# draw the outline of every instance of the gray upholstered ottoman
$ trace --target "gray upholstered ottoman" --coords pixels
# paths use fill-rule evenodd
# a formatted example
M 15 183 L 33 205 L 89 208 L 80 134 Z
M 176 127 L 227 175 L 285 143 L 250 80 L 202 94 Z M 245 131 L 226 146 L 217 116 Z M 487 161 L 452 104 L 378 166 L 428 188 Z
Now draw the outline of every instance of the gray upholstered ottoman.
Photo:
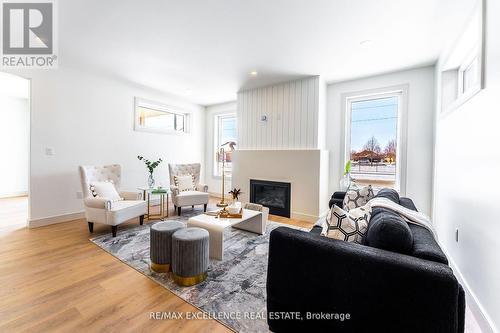
M 172 235 L 179 229 L 185 228 L 185 223 L 174 221 L 167 222 L 158 222 L 151 226 L 150 233 L 150 250 L 151 270 L 158 272 L 169 272 L 171 264 L 172 242 Z
M 194 227 L 190 228 L 181 229 L 175 232 L 172 237 L 172 269 L 174 281 L 178 284 L 184 286 L 191 286 L 200 283 L 206 279 L 209 261 L 209 234 L 207 230 L 200 228 Z

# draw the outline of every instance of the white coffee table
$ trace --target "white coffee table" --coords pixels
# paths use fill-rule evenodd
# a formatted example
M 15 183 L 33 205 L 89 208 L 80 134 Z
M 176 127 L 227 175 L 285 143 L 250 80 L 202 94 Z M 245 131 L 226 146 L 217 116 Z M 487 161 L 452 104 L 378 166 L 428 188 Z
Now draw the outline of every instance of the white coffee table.
M 187 225 L 189 227 L 199 227 L 205 229 L 209 232 L 209 248 L 210 258 L 221 260 L 223 259 L 224 231 L 227 228 L 232 227 L 248 231 L 259 234 L 264 234 L 266 230 L 266 221 L 263 221 L 262 213 L 258 211 L 243 209 L 242 218 L 217 218 L 214 216 L 203 214 L 189 218 Z

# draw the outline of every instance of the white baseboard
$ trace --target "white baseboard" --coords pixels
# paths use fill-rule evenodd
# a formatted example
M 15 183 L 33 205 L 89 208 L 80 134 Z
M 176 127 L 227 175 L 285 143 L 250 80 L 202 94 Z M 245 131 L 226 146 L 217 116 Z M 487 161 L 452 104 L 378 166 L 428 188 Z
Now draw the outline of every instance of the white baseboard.
M 81 212 L 77 212 L 47 217 L 42 218 L 30 219 L 28 222 L 28 227 L 31 228 L 35 228 L 54 224 L 66 222 L 80 219 L 85 218 L 85 214 L 82 210 Z
M 455 274 L 457 279 L 463 287 L 465 292 L 466 298 L 466 306 L 470 309 L 483 333 L 495 333 L 499 332 L 495 328 L 493 322 L 487 313 L 482 305 L 477 298 L 477 297 L 471 289 L 464 277 L 452 258 L 443 245 L 439 242 L 442 249 L 445 253 L 449 261 L 449 264 Z
M 28 196 L 28 192 L 24 191 L 20 191 L 22 192 L 18 192 L 6 193 L 0 194 L 0 199 L 3 198 L 10 198 L 19 197 Z
M 291 214 L 291 218 L 294 219 L 307 222 L 314 223 L 319 219 L 319 217 L 315 215 L 308 214 L 297 212 L 292 211 Z

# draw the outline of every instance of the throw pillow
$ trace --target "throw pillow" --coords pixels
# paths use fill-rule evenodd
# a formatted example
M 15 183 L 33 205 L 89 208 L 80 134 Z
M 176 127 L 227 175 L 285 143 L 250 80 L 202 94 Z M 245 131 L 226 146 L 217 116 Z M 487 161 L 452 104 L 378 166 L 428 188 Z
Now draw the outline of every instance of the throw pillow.
M 356 186 L 351 186 L 346 193 L 343 203 L 343 209 L 347 211 L 366 205 L 367 202 L 374 197 L 372 186 L 370 185 L 360 188 Z
M 124 200 L 120 196 L 115 187 L 113 183 L 109 181 L 105 181 L 101 182 L 94 182 L 90 184 L 90 190 L 93 196 L 96 197 L 104 198 L 114 202 L 117 201 Z
M 367 229 L 371 214 L 371 208 L 369 204 L 362 207 L 356 208 L 348 212 L 334 205 L 327 215 L 326 222 L 324 225 L 322 235 L 327 237 L 361 244 Z
M 187 174 L 189 175 L 178 176 L 174 176 L 174 182 L 176 187 L 178 187 L 179 191 L 190 191 L 195 190 L 194 175 Z

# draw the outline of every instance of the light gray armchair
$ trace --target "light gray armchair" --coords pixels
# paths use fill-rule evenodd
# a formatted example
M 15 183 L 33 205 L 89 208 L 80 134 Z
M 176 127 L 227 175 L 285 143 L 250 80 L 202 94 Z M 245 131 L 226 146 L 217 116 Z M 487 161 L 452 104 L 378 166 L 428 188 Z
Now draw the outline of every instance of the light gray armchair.
M 206 211 L 208 202 L 209 201 L 208 186 L 204 184 L 199 184 L 201 164 L 197 163 L 191 164 L 169 164 L 169 170 L 171 189 L 172 194 L 171 195 L 174 206 L 179 216 L 181 215 L 181 207 L 190 206 L 194 207 L 194 205 L 204 205 L 204 211 Z M 195 188 L 192 190 L 180 191 L 178 187 L 175 186 L 175 176 L 184 176 L 186 175 L 192 175 L 193 177 Z
M 80 166 L 79 170 L 84 202 L 85 214 L 88 224 L 90 232 L 93 232 L 93 227 L 94 223 L 99 223 L 111 225 L 113 237 L 116 236 L 118 225 L 128 220 L 139 217 L 140 223 L 142 226 L 147 209 L 147 204 L 142 198 L 142 192 L 120 191 L 121 175 L 121 166 L 117 164 L 112 165 L 98 166 Z M 112 182 L 114 185 L 119 195 L 124 200 L 114 201 L 100 197 L 93 197 L 89 186 L 95 182 Z

